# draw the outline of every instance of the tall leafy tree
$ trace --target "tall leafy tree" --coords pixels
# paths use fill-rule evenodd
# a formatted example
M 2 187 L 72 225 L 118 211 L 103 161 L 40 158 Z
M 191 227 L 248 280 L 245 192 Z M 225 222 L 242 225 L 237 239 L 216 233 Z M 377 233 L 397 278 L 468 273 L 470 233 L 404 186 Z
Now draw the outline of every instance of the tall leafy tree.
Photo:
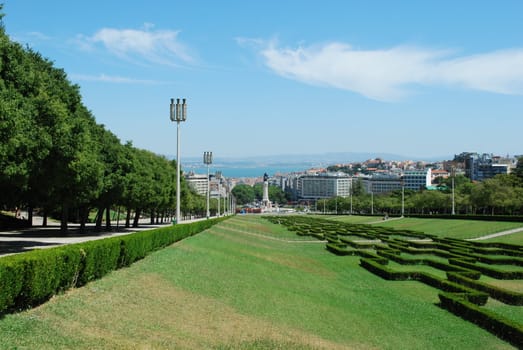
M 255 198 L 255 192 L 253 187 L 249 185 L 245 184 L 238 184 L 232 189 L 232 193 L 236 199 L 237 204 L 242 205 L 243 205 L 254 202 Z

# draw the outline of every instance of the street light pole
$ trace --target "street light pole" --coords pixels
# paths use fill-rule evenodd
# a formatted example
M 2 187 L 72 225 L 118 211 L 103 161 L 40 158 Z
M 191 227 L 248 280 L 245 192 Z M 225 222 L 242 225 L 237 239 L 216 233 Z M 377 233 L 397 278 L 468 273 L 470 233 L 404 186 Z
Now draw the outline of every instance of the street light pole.
M 371 189 L 371 215 L 374 215 L 374 211 L 373 198 L 373 192 Z
M 453 166 L 452 169 L 452 215 L 455 215 L 455 170 Z
M 218 199 L 217 206 L 217 216 L 220 217 L 220 205 L 221 189 L 221 185 L 220 187 L 221 181 L 221 172 L 217 171 L 219 172 L 216 172 L 215 176 L 218 181 L 218 194 L 217 201 Z
M 176 190 L 176 223 L 180 223 L 180 159 L 180 122 L 185 121 L 187 116 L 187 105 L 184 97 L 181 104 L 179 97 L 174 104 L 174 98 L 171 98 L 170 109 L 170 119 L 177 122 L 177 156 L 176 163 L 177 161 Z
M 352 199 L 353 193 L 353 179 L 351 176 L 350 196 L 350 215 L 352 215 L 353 211 L 353 197 Z
M 404 181 L 403 178 L 401 183 L 402 185 L 402 200 L 401 213 L 401 217 L 404 217 Z
M 206 216 L 208 220 L 210 217 L 210 176 L 209 167 L 211 163 L 212 165 L 212 152 L 204 152 L 204 154 L 203 158 L 204 162 L 207 166 L 207 184 L 206 205 Z

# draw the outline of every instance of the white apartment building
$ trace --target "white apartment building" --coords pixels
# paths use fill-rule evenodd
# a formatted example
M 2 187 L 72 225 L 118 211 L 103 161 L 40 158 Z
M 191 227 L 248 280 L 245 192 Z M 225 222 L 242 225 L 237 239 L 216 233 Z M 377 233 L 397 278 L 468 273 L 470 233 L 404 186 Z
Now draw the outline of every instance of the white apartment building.
M 432 173 L 430 168 L 422 170 L 408 170 L 403 173 L 403 180 L 405 189 L 410 189 L 415 191 L 419 191 L 420 189 L 424 189 L 431 186 Z
M 300 199 L 313 199 L 330 198 L 338 196 L 343 197 L 349 197 L 352 183 L 352 178 L 347 175 L 335 174 L 319 174 L 317 175 L 303 175 L 297 178 L 297 194 Z
M 190 174 L 186 175 L 185 179 L 190 186 L 199 194 L 202 195 L 207 195 L 208 181 L 207 175 L 205 175 L 190 173 Z
M 368 178 L 362 178 L 362 183 L 364 188 L 367 193 L 375 193 L 373 194 L 382 193 L 388 193 L 402 188 L 401 177 L 398 175 L 375 175 Z
M 405 189 L 417 191 L 431 186 L 432 180 L 431 168 L 422 170 L 406 170 L 402 175 L 396 174 L 378 174 L 367 178 L 363 178 L 362 181 L 364 188 L 367 193 L 386 193 L 402 189 L 403 185 Z

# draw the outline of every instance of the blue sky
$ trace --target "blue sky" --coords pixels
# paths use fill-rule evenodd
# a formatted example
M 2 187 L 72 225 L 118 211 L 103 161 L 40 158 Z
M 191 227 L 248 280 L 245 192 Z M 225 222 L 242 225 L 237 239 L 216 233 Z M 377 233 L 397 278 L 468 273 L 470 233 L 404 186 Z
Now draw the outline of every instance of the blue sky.
M 169 120 L 169 98 L 188 98 L 188 120 L 181 125 L 181 156 L 200 156 L 209 149 L 217 157 L 248 157 L 262 155 L 337 152 L 388 152 L 418 158 L 453 155 L 466 150 L 504 155 L 523 154 L 523 1 L 349 1 L 309 0 L 219 1 L 101 0 L 81 1 L 59 0 L 4 0 L 5 28 L 12 39 L 31 47 L 65 70 L 72 82 L 79 85 L 86 105 L 96 118 L 123 141 L 130 140 L 137 147 L 168 155 L 176 154 L 176 124 Z

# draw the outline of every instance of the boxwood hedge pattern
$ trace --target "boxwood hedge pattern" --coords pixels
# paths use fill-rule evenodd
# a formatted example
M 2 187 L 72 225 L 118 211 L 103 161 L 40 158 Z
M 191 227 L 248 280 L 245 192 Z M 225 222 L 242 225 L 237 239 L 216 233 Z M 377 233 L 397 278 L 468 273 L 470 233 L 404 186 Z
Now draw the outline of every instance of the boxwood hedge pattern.
M 360 266 L 387 280 L 406 280 L 419 281 L 439 290 L 438 294 L 440 301 L 439 306 L 465 319 L 478 325 L 519 348 L 523 348 L 523 325 L 485 308 L 488 298 L 493 298 L 511 307 L 521 309 L 523 305 L 523 293 L 498 287 L 491 283 L 480 281 L 482 275 L 498 280 L 506 279 L 523 281 L 523 262 L 523 246 L 510 244 L 477 242 L 448 238 L 443 238 L 417 231 L 394 229 L 362 224 L 349 224 L 307 216 L 265 216 L 269 221 L 286 226 L 290 230 L 299 235 L 306 235 L 327 241 L 325 250 L 340 256 L 360 256 Z M 447 278 L 442 278 L 426 272 L 402 270 L 398 271 L 388 266 L 390 261 L 403 265 L 426 265 L 446 273 Z M 413 255 L 420 255 L 420 258 L 412 258 Z
M 43 303 L 56 294 L 67 289 L 84 285 L 90 281 L 100 278 L 111 271 L 129 265 L 145 256 L 153 251 L 160 249 L 180 240 L 200 232 L 225 219 L 221 218 L 187 224 L 170 226 L 131 234 L 41 250 L 36 250 L 25 253 L 0 258 L 0 316 L 6 313 L 24 309 Z

